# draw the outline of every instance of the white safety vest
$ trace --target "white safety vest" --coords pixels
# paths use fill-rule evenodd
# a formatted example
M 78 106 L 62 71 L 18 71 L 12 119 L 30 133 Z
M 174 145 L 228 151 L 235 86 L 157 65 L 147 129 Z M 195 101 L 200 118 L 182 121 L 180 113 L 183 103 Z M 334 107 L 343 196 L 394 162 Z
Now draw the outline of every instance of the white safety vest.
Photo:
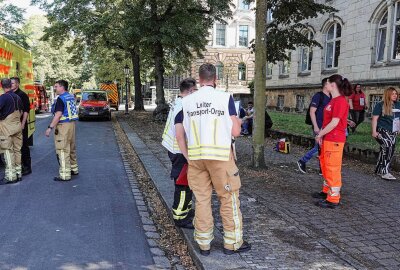
M 162 145 L 170 152 L 174 154 L 181 153 L 179 146 L 176 139 L 175 120 L 175 119 L 177 115 L 182 109 L 182 99 L 181 97 L 177 97 L 171 107 L 170 110 L 167 120 L 166 126 L 165 126 L 162 138 Z
M 189 160 L 199 160 L 203 159 L 212 160 L 228 161 L 230 158 L 232 139 L 231 133 L 233 124 L 229 114 L 229 105 L 230 94 L 222 91 L 218 91 L 209 86 L 201 87 L 197 92 L 186 97 L 182 100 L 183 112 L 183 123 L 188 143 L 188 150 Z

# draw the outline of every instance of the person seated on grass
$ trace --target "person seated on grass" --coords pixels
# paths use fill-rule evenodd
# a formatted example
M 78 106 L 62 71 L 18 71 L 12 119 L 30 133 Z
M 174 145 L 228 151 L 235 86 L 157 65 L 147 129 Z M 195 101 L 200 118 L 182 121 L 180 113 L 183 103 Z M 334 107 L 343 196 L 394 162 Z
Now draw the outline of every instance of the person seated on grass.
M 246 115 L 243 119 L 242 130 L 242 135 L 251 135 L 252 133 L 252 129 L 254 113 L 253 102 L 248 102 L 248 106 L 246 110 Z

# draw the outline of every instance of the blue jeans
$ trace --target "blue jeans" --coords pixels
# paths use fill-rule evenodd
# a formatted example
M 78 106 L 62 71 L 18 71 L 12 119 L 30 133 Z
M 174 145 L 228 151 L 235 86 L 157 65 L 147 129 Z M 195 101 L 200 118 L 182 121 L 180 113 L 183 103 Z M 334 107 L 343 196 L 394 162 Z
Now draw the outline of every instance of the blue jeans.
M 318 154 L 319 150 L 319 144 L 317 143 L 315 143 L 314 147 L 305 154 L 301 159 L 304 163 L 306 163 Z

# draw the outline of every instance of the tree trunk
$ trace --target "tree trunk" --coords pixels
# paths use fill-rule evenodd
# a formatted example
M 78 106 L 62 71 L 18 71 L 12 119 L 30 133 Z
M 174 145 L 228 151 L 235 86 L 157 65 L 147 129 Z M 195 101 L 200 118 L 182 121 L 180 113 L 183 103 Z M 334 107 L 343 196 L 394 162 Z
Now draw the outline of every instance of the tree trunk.
M 255 61 L 254 106 L 255 110 L 253 137 L 253 154 L 252 163 L 255 168 L 265 167 L 264 149 L 265 135 L 265 108 L 266 70 L 266 24 L 267 4 L 265 0 L 256 0 L 256 32 L 255 55 Z
M 156 91 L 156 103 L 157 107 L 153 113 L 155 120 L 166 121 L 167 115 L 168 117 L 169 106 L 166 104 L 164 94 L 164 74 L 165 70 L 163 62 L 164 60 L 164 50 L 162 45 L 160 41 L 155 42 L 154 54 L 155 68 Z
M 144 111 L 143 97 L 142 92 L 141 76 L 140 67 L 141 63 L 140 62 L 140 56 L 137 50 L 133 50 L 132 52 L 131 50 L 131 58 L 133 66 L 134 85 L 135 91 L 135 103 L 134 110 L 137 111 Z
M 160 41 L 155 44 L 154 52 L 155 68 L 156 92 L 156 102 L 157 106 L 159 106 L 165 104 L 164 89 L 164 73 L 165 71 L 163 63 L 164 53 L 163 47 Z

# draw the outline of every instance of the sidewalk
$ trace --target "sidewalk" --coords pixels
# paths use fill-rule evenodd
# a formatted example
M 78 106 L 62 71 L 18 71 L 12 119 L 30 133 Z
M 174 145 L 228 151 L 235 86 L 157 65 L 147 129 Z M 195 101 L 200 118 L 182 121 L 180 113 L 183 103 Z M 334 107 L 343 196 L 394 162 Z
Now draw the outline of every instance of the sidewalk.
M 295 163 L 306 150 L 293 145 L 291 155 L 280 154 L 272 151 L 274 141 L 266 141 L 266 158 L 270 170 L 254 170 L 250 168 L 251 142 L 249 138 L 239 138 L 237 145 L 242 182 L 241 197 L 245 236 L 253 245 L 253 251 L 237 256 L 249 266 L 241 269 L 400 269 L 400 207 L 397 201 L 400 182 L 387 182 L 373 176 L 373 166 L 361 164 L 353 160 L 345 160 L 343 175 L 344 188 L 342 206 L 336 210 L 324 210 L 313 205 L 314 200 L 310 196 L 311 192 L 320 190 L 321 178 L 317 173 L 317 164 L 315 160 L 311 164 L 312 170 L 306 175 L 299 174 Z M 131 125 L 154 157 L 162 164 L 163 170 L 168 171 L 170 165 L 168 157 L 160 144 L 163 125 L 148 121 L 150 114 L 134 114 L 129 121 Z M 221 231 L 221 224 L 215 203 L 214 208 L 217 228 Z M 220 253 L 220 259 L 228 258 Z

